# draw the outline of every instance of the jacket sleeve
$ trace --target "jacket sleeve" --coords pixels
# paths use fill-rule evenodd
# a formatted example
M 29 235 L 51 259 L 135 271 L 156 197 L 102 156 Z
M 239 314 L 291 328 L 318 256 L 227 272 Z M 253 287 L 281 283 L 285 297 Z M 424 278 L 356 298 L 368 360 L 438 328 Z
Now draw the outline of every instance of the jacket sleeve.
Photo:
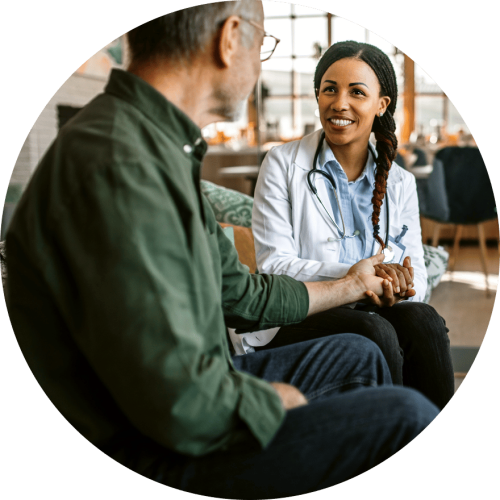
M 228 327 L 237 329 L 237 333 L 245 333 L 298 323 L 306 318 L 309 306 L 309 295 L 304 284 L 287 276 L 282 276 L 263 274 L 250 274 L 248 268 L 240 263 L 234 246 L 224 234 L 217 223 L 219 246 L 221 257 L 223 279 L 222 286 L 222 302 L 226 323 Z
M 401 220 L 408 228 L 404 243 L 406 244 L 406 255 L 409 255 L 414 269 L 414 287 L 416 295 L 407 300 L 414 301 L 423 301 L 426 292 L 427 284 L 427 274 L 425 265 L 420 222 L 420 216 L 415 177 L 409 173 L 404 180 L 404 189 L 401 190 L 401 198 L 398 205 L 402 208 Z
M 288 174 L 290 154 L 287 159 L 281 153 L 279 148 L 273 148 L 267 155 L 262 164 L 256 186 L 252 220 L 252 226 L 255 242 L 257 266 L 260 272 L 287 275 L 304 282 L 337 279 L 344 277 L 351 266 L 344 263 L 319 261 L 303 258 L 299 255 L 294 232 L 292 213 L 292 197 L 289 189 Z M 307 225 L 307 220 L 301 222 Z

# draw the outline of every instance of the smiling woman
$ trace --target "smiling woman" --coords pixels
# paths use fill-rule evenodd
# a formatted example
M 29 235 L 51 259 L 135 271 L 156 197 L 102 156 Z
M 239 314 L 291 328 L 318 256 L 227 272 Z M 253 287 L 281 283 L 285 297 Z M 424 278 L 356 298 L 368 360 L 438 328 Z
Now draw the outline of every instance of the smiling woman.
M 363 61 L 349 58 L 340 60 L 331 65 L 323 76 L 320 87 L 317 91 L 318 103 L 321 123 L 325 132 L 325 139 L 339 161 L 341 156 L 345 156 L 345 160 L 342 164 L 350 181 L 357 178 L 364 167 L 367 151 L 366 146 L 371 133 L 375 115 L 382 116 L 390 102 L 390 98 L 381 94 L 380 84 L 373 70 Z
M 382 296 L 368 291 L 365 301 L 313 315 L 298 325 L 285 327 L 269 333 L 266 345 L 255 345 L 256 350 L 277 347 L 313 338 L 340 333 L 355 333 L 367 337 L 378 345 L 388 361 L 394 383 L 407 385 L 420 390 L 442 409 L 453 394 L 453 375 L 447 330 L 443 320 L 432 307 L 422 303 L 426 289 L 426 276 L 415 178 L 394 163 L 397 147 L 394 116 L 397 100 L 396 76 L 389 58 L 378 48 L 368 44 L 349 41 L 333 44 L 318 62 L 315 72 L 314 85 L 322 128 L 302 139 L 273 148 L 263 162 L 256 187 L 252 227 L 255 240 L 257 265 L 261 273 L 285 274 L 304 282 L 341 279 L 365 259 L 382 251 L 386 257 L 383 264 L 375 266 L 377 275 L 386 279 Z M 369 142 L 373 132 L 376 145 Z

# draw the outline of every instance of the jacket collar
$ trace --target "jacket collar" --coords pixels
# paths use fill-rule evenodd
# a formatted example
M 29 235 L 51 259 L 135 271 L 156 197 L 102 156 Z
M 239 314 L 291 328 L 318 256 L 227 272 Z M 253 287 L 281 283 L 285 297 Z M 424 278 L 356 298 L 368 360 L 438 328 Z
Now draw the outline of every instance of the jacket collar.
M 202 157 L 206 151 L 207 145 L 202 137 L 200 128 L 182 111 L 169 101 L 154 88 L 141 78 L 129 72 L 114 68 L 111 73 L 105 92 L 125 101 L 139 110 L 145 117 L 153 122 L 181 148 L 191 147 L 195 156 Z
M 307 171 L 312 169 L 312 164 L 315 152 L 321 135 L 322 129 L 319 129 L 304 137 L 299 142 L 299 146 L 297 149 L 295 157 L 293 160 L 296 165 L 300 168 Z M 387 184 L 391 185 L 402 182 L 403 178 L 400 168 L 394 168 L 398 166 L 394 161 L 392 167 L 389 173 Z M 375 157 L 377 156 L 377 152 L 373 146 L 372 152 Z

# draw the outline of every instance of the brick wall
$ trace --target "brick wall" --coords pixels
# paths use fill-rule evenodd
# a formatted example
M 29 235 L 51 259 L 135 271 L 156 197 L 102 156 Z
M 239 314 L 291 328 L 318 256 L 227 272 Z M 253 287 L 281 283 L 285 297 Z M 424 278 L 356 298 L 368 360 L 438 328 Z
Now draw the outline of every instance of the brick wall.
M 35 123 L 24 144 L 14 167 L 10 183 L 26 185 L 35 169 L 40 159 L 56 136 L 58 131 L 57 106 L 61 105 L 82 106 L 103 91 L 107 79 L 95 76 L 83 75 L 75 73 L 64 83 L 52 98 L 44 109 Z

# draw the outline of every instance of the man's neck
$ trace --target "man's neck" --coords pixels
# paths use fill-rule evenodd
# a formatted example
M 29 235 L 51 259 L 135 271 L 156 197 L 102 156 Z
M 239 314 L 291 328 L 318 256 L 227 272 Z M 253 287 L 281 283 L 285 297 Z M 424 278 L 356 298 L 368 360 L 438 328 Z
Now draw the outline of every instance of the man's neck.
M 209 112 L 213 107 L 212 103 L 213 97 L 210 75 L 207 75 L 202 65 L 195 64 L 185 67 L 178 64 L 163 63 L 161 66 L 154 64 L 131 65 L 127 70 L 145 81 L 159 92 L 168 100 L 182 111 L 197 125 L 201 128 L 219 119 Z

